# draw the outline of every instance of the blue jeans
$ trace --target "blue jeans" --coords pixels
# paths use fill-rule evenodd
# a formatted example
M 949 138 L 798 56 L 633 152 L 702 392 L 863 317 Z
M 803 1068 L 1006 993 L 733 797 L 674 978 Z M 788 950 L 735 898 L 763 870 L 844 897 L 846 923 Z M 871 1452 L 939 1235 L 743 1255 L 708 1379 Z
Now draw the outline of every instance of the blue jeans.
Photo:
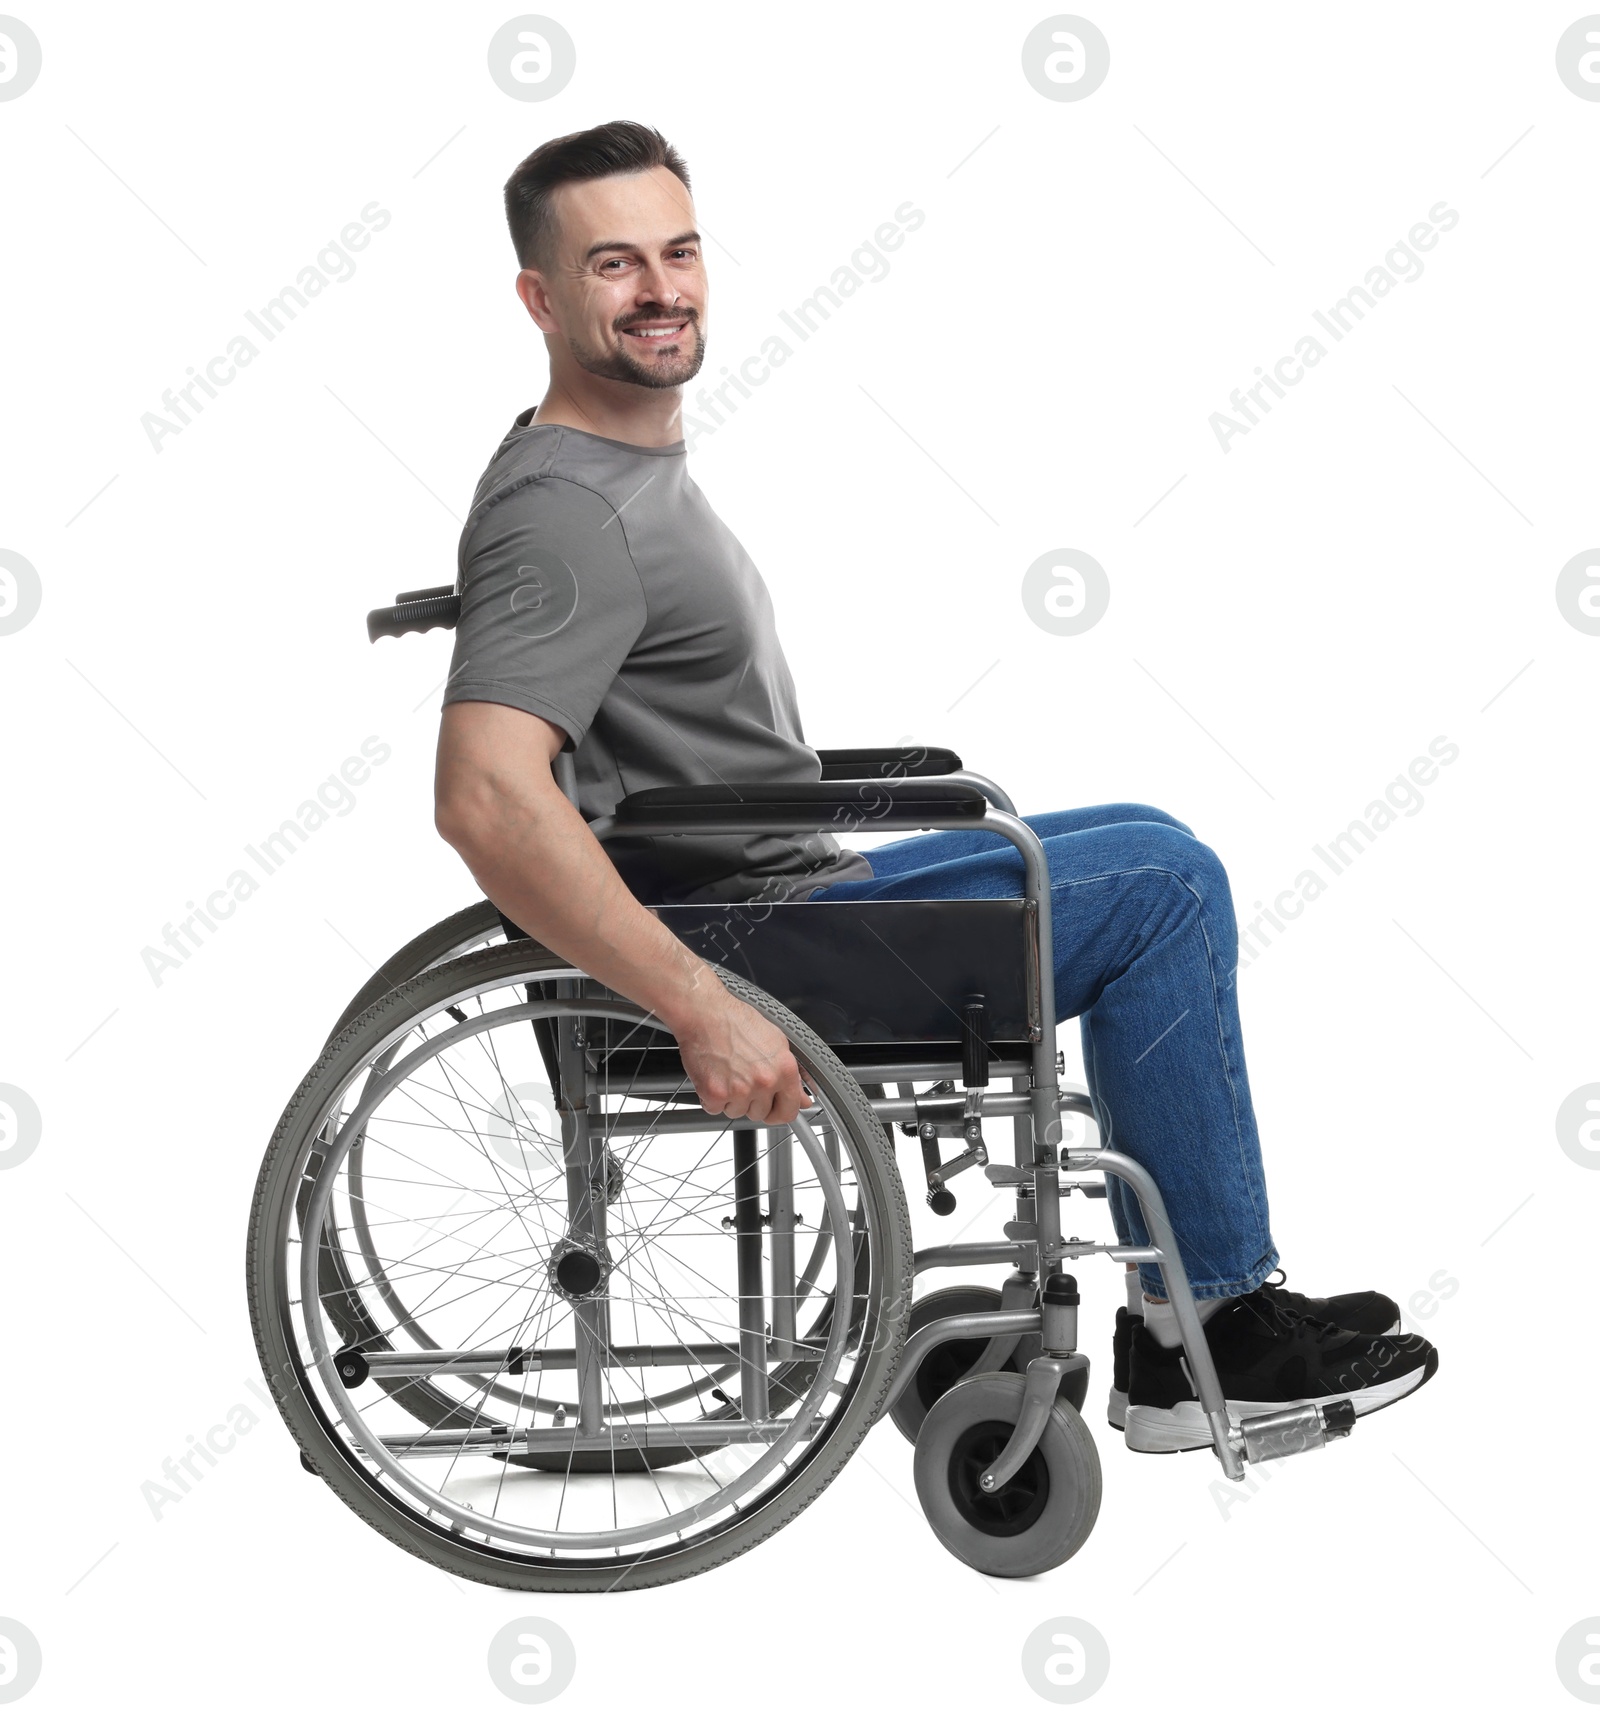
M 1228 880 L 1217 855 L 1171 815 L 1134 803 L 1027 816 L 1049 859 L 1057 1019 L 1079 1018 L 1086 1078 L 1102 1145 L 1127 1153 L 1150 1171 L 1162 1193 L 1196 1297 L 1238 1296 L 1257 1288 L 1277 1264 L 1239 1023 L 1235 985 L 1237 934 Z M 940 831 L 870 849 L 874 878 L 826 886 L 812 900 L 935 899 L 1020 896 L 1024 885 L 1022 856 L 1003 836 L 987 831 Z M 1109 1178 L 1108 1199 L 1118 1237 L 1124 1244 L 1149 1242 L 1136 1201 L 1121 1180 Z M 1146 1292 L 1164 1295 L 1159 1269 L 1145 1264 L 1140 1275 Z

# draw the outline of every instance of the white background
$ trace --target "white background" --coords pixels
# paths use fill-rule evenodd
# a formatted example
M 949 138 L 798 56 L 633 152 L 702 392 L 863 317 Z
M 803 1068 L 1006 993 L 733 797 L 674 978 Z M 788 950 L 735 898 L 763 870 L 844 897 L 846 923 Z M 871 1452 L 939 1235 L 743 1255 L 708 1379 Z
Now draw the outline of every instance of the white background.
M 5 378 L 0 541 L 40 571 L 38 618 L 0 642 L 6 824 L 0 1075 L 41 1107 L 42 1146 L 0 1179 L 0 1605 L 45 1647 L 32 1713 L 82 1716 L 132 1698 L 182 1715 L 496 1710 L 485 1646 L 521 1613 L 556 1619 L 576 1643 L 578 1676 L 558 1705 L 593 1713 L 1043 1710 L 1018 1665 L 1023 1638 L 1055 1614 L 1091 1620 L 1112 1650 L 1102 1708 L 1180 1703 L 1191 1713 L 1577 1712 L 1554 1672 L 1557 1639 L 1597 1612 L 1593 1275 L 1600 1177 L 1559 1150 L 1556 1107 L 1600 1072 L 1595 1041 L 1595 638 L 1567 624 L 1554 599 L 1557 570 L 1597 541 L 1594 193 L 1600 114 L 1555 75 L 1570 5 L 1092 5 L 1112 70 L 1087 100 L 1047 101 L 1020 71 L 1039 7 L 561 5 L 578 72 L 549 102 L 511 100 L 485 69 L 505 7 L 126 8 L 16 0 L 45 50 L 37 86 L 0 110 Z M 1412 1324 L 1443 1353 L 1429 1388 L 1223 1511 L 1211 1457 L 1136 1458 L 1102 1421 L 1117 1271 L 1086 1266 L 1083 1332 L 1107 1493 L 1097 1532 L 1070 1565 L 1025 1584 L 990 1583 L 944 1554 L 914 1506 L 910 1449 L 886 1423 L 805 1516 L 751 1554 L 689 1584 L 609 1598 L 520 1597 L 457 1583 L 378 1538 L 310 1476 L 269 1413 L 181 1504 L 153 1519 L 140 1486 L 259 1382 L 242 1277 L 250 1189 L 273 1124 L 368 965 L 477 893 L 430 823 L 432 752 L 448 634 L 367 645 L 361 618 L 400 589 L 448 582 L 472 485 L 515 414 L 542 394 L 545 352 L 515 299 L 499 187 L 544 138 L 623 116 L 657 125 L 688 159 L 712 277 L 708 381 L 747 356 L 908 198 L 927 219 L 869 284 L 692 455 L 691 470 L 770 583 L 813 744 L 915 739 L 954 747 L 1032 810 L 1131 798 L 1180 815 L 1225 858 L 1245 920 L 1441 734 L 1460 759 L 1241 976 L 1243 1028 L 1289 1283 L 1312 1294 L 1376 1285 L 1405 1302 L 1441 1272 L 1460 1289 Z M 1259 427 L 1221 452 L 1207 422 L 1443 199 L 1460 223 Z M 394 218 L 335 284 L 158 455 L 139 424 L 374 199 Z M 393 757 L 201 950 L 155 985 L 140 956 L 373 734 Z M 1024 569 L 1063 546 L 1095 556 L 1110 577 L 1109 614 L 1078 638 L 1045 633 L 1021 606 Z M 968 1223 L 978 1191 L 946 1226 L 918 1208 L 921 1243 Z

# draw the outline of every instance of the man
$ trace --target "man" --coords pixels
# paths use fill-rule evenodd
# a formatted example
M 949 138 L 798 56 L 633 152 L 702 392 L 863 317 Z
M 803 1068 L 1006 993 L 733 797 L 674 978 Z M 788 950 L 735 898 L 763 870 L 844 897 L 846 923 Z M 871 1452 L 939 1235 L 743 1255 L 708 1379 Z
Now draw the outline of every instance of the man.
M 652 901 L 1020 895 L 1021 856 L 991 832 L 935 832 L 855 854 L 828 838 L 691 837 L 602 847 L 585 825 L 634 789 L 691 782 L 817 780 L 765 585 L 687 472 L 680 394 L 705 361 L 709 286 L 685 165 L 657 131 L 628 121 L 549 141 L 519 166 L 505 187 L 520 299 L 545 339 L 551 378 L 542 403 L 516 419 L 481 480 L 460 543 L 461 614 L 439 736 L 436 822 L 493 903 L 535 939 L 655 1014 L 678 1039 L 687 1073 L 707 1111 L 774 1125 L 793 1120 L 807 1099 L 786 1041 L 641 905 Z M 1086 1072 L 1103 1141 L 1146 1163 L 1164 1193 L 1233 1414 L 1352 1397 L 1360 1414 L 1393 1402 L 1430 1378 L 1438 1358 L 1422 1338 L 1397 1334 L 1397 1306 L 1373 1292 L 1315 1301 L 1267 1283 L 1277 1265 L 1233 990 L 1238 945 L 1227 878 L 1216 856 L 1179 821 L 1145 806 L 1117 805 L 1030 817 L 1049 855 L 1059 1016 L 1080 1016 Z M 1128 1272 L 1128 1308 L 1118 1313 L 1111 1419 L 1138 1451 L 1209 1445 L 1156 1267 Z M 1121 1239 L 1147 1241 L 1136 1206 L 1114 1179 L 1109 1200 Z M 572 751 L 582 812 L 557 788 L 552 763 L 563 748 Z

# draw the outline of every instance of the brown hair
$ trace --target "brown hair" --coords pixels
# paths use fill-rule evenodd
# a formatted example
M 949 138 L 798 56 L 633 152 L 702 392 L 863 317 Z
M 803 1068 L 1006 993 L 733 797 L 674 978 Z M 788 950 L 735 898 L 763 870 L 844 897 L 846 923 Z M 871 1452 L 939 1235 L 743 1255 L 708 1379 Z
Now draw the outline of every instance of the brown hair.
M 547 141 L 534 151 L 515 170 L 504 187 L 506 216 L 520 266 L 540 268 L 548 267 L 556 226 L 550 196 L 559 185 L 642 171 L 664 165 L 689 189 L 689 171 L 678 153 L 655 128 L 629 121 L 616 121 Z

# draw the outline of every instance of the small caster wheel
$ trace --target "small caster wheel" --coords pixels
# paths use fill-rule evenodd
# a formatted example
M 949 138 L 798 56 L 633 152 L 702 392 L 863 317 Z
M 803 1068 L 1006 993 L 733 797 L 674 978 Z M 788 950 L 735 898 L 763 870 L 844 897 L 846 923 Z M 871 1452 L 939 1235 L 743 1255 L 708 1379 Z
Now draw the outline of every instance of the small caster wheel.
M 1005 1448 L 1020 1413 L 1025 1383 L 1020 1375 L 993 1373 L 970 1377 L 951 1388 L 928 1412 L 917 1439 L 913 1468 L 918 1496 L 933 1531 L 948 1550 L 971 1567 L 992 1576 L 1022 1578 L 1062 1565 L 1081 1547 L 1093 1528 L 1101 1501 L 1101 1474 L 1097 1448 L 1077 1410 L 1058 1397 L 1039 1442 L 1016 1475 L 993 1494 L 983 1491 L 979 1479 Z
M 989 1340 L 981 1338 L 949 1341 L 934 1348 L 919 1367 L 891 1410 L 891 1419 L 909 1441 L 915 1442 L 924 1417 L 934 1402 L 979 1361 Z M 993 1312 L 1003 1306 L 1000 1290 L 982 1286 L 958 1286 L 937 1290 L 917 1300 L 912 1306 L 909 1329 L 912 1334 L 932 1321 L 956 1315 Z M 1024 1371 L 1029 1361 L 1040 1352 L 1040 1341 L 1036 1333 L 1018 1339 L 1012 1354 L 998 1366 L 1005 1371 Z

